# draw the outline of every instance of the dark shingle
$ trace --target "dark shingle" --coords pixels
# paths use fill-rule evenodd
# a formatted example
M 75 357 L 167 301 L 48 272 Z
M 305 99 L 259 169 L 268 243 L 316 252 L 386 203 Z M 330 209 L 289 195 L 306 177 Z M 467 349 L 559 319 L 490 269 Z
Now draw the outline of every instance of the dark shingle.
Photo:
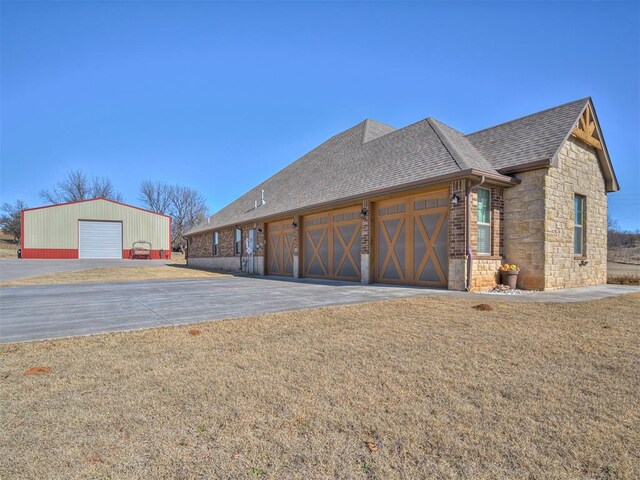
M 432 118 L 427 119 L 397 130 L 390 126 L 369 119 L 333 137 L 254 188 L 212 216 L 208 222 L 193 229 L 190 233 L 218 228 L 286 214 L 379 191 L 429 180 L 443 175 L 472 170 L 498 176 L 498 170 L 552 158 L 570 131 L 589 99 L 584 99 L 547 110 L 465 136 L 456 130 Z M 265 191 L 265 205 L 254 208 L 255 201 L 261 198 L 261 189 Z
M 489 172 L 495 170 L 483 156 L 465 136 L 460 132 L 430 117 L 428 120 L 462 170 L 473 169 Z
M 208 222 L 199 226 L 190 233 L 256 220 L 364 194 L 457 172 L 461 169 L 430 123 L 424 120 L 398 130 L 375 121 L 367 120 L 333 137 L 242 196 L 211 217 Z M 254 209 L 255 201 L 260 199 L 261 189 L 265 191 L 266 204 Z
M 589 100 L 587 98 L 572 102 L 473 133 L 466 136 L 471 142 L 484 156 L 496 170 L 515 167 L 537 161 L 551 159 L 563 142 Z

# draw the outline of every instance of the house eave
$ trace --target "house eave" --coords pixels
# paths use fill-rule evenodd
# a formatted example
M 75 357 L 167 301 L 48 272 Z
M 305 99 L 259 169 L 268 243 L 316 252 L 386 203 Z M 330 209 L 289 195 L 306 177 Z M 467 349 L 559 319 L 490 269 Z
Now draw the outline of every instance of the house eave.
M 456 172 L 418 181 L 371 191 L 330 201 L 272 214 L 246 219 L 238 219 L 233 222 L 226 223 L 187 232 L 184 236 L 188 237 L 240 225 L 273 221 L 293 216 L 306 215 L 320 211 L 334 208 L 373 198 L 403 193 L 421 187 L 427 187 L 448 181 L 467 179 L 479 179 L 484 177 L 487 182 L 498 186 L 509 187 L 520 183 L 519 179 L 495 172 L 487 172 L 475 169 L 468 169 L 463 171 Z
M 542 159 L 504 168 L 498 170 L 498 172 L 505 175 L 509 175 L 517 173 L 545 168 L 552 166 L 552 159 Z

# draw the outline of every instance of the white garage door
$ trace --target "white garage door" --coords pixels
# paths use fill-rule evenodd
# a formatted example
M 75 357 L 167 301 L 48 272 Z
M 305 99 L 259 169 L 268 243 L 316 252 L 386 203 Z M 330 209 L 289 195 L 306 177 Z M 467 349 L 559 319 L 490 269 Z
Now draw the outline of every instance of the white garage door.
M 104 259 L 122 259 L 122 222 L 92 221 L 79 221 L 79 258 Z

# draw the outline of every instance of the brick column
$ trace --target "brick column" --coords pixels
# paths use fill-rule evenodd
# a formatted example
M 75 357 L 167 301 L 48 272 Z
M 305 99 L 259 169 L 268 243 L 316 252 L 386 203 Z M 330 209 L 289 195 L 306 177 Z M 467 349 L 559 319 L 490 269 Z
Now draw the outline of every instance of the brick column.
M 361 232 L 361 284 L 368 284 L 373 282 L 373 278 L 371 264 L 371 237 L 373 233 L 372 230 L 372 220 L 374 213 L 369 200 L 364 200 L 362 203 L 362 209 L 367 211 L 367 216 L 362 217 Z
M 297 226 L 293 230 L 293 278 L 301 278 L 301 264 L 299 258 L 299 246 L 302 242 L 301 235 L 302 228 L 301 221 L 302 223 L 302 218 L 298 216 L 294 216 L 293 221 Z
M 466 231 L 465 198 L 466 180 L 457 180 L 450 183 L 449 190 L 449 199 L 453 198 L 455 194 L 458 198 L 458 203 L 449 205 L 449 257 L 448 288 L 451 290 L 464 290 L 466 285 Z

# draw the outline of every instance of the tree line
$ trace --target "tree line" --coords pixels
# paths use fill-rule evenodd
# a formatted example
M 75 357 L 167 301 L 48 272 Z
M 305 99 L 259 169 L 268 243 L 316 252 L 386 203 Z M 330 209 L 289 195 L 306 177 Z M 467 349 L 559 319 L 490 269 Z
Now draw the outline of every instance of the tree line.
M 609 216 L 607 220 L 608 238 L 608 248 L 620 248 L 640 246 L 640 229 L 634 232 L 621 229 L 617 220 Z
M 184 251 L 186 247 L 186 240 L 184 234 L 207 218 L 208 212 L 204 196 L 193 188 L 156 181 L 145 180 L 140 183 L 138 199 L 144 207 L 151 211 L 170 216 L 172 220 L 172 249 Z M 57 182 L 49 188 L 43 189 L 39 192 L 39 196 L 47 203 L 54 204 L 99 198 L 105 198 L 120 202 L 124 201 L 121 193 L 117 191 L 108 177 L 101 177 L 91 176 L 80 170 L 72 170 L 61 180 Z M 14 237 L 15 241 L 19 241 L 21 233 L 21 211 L 28 207 L 23 200 L 19 199 L 12 203 L 6 202 L 1 206 L 0 227 L 4 232 Z

